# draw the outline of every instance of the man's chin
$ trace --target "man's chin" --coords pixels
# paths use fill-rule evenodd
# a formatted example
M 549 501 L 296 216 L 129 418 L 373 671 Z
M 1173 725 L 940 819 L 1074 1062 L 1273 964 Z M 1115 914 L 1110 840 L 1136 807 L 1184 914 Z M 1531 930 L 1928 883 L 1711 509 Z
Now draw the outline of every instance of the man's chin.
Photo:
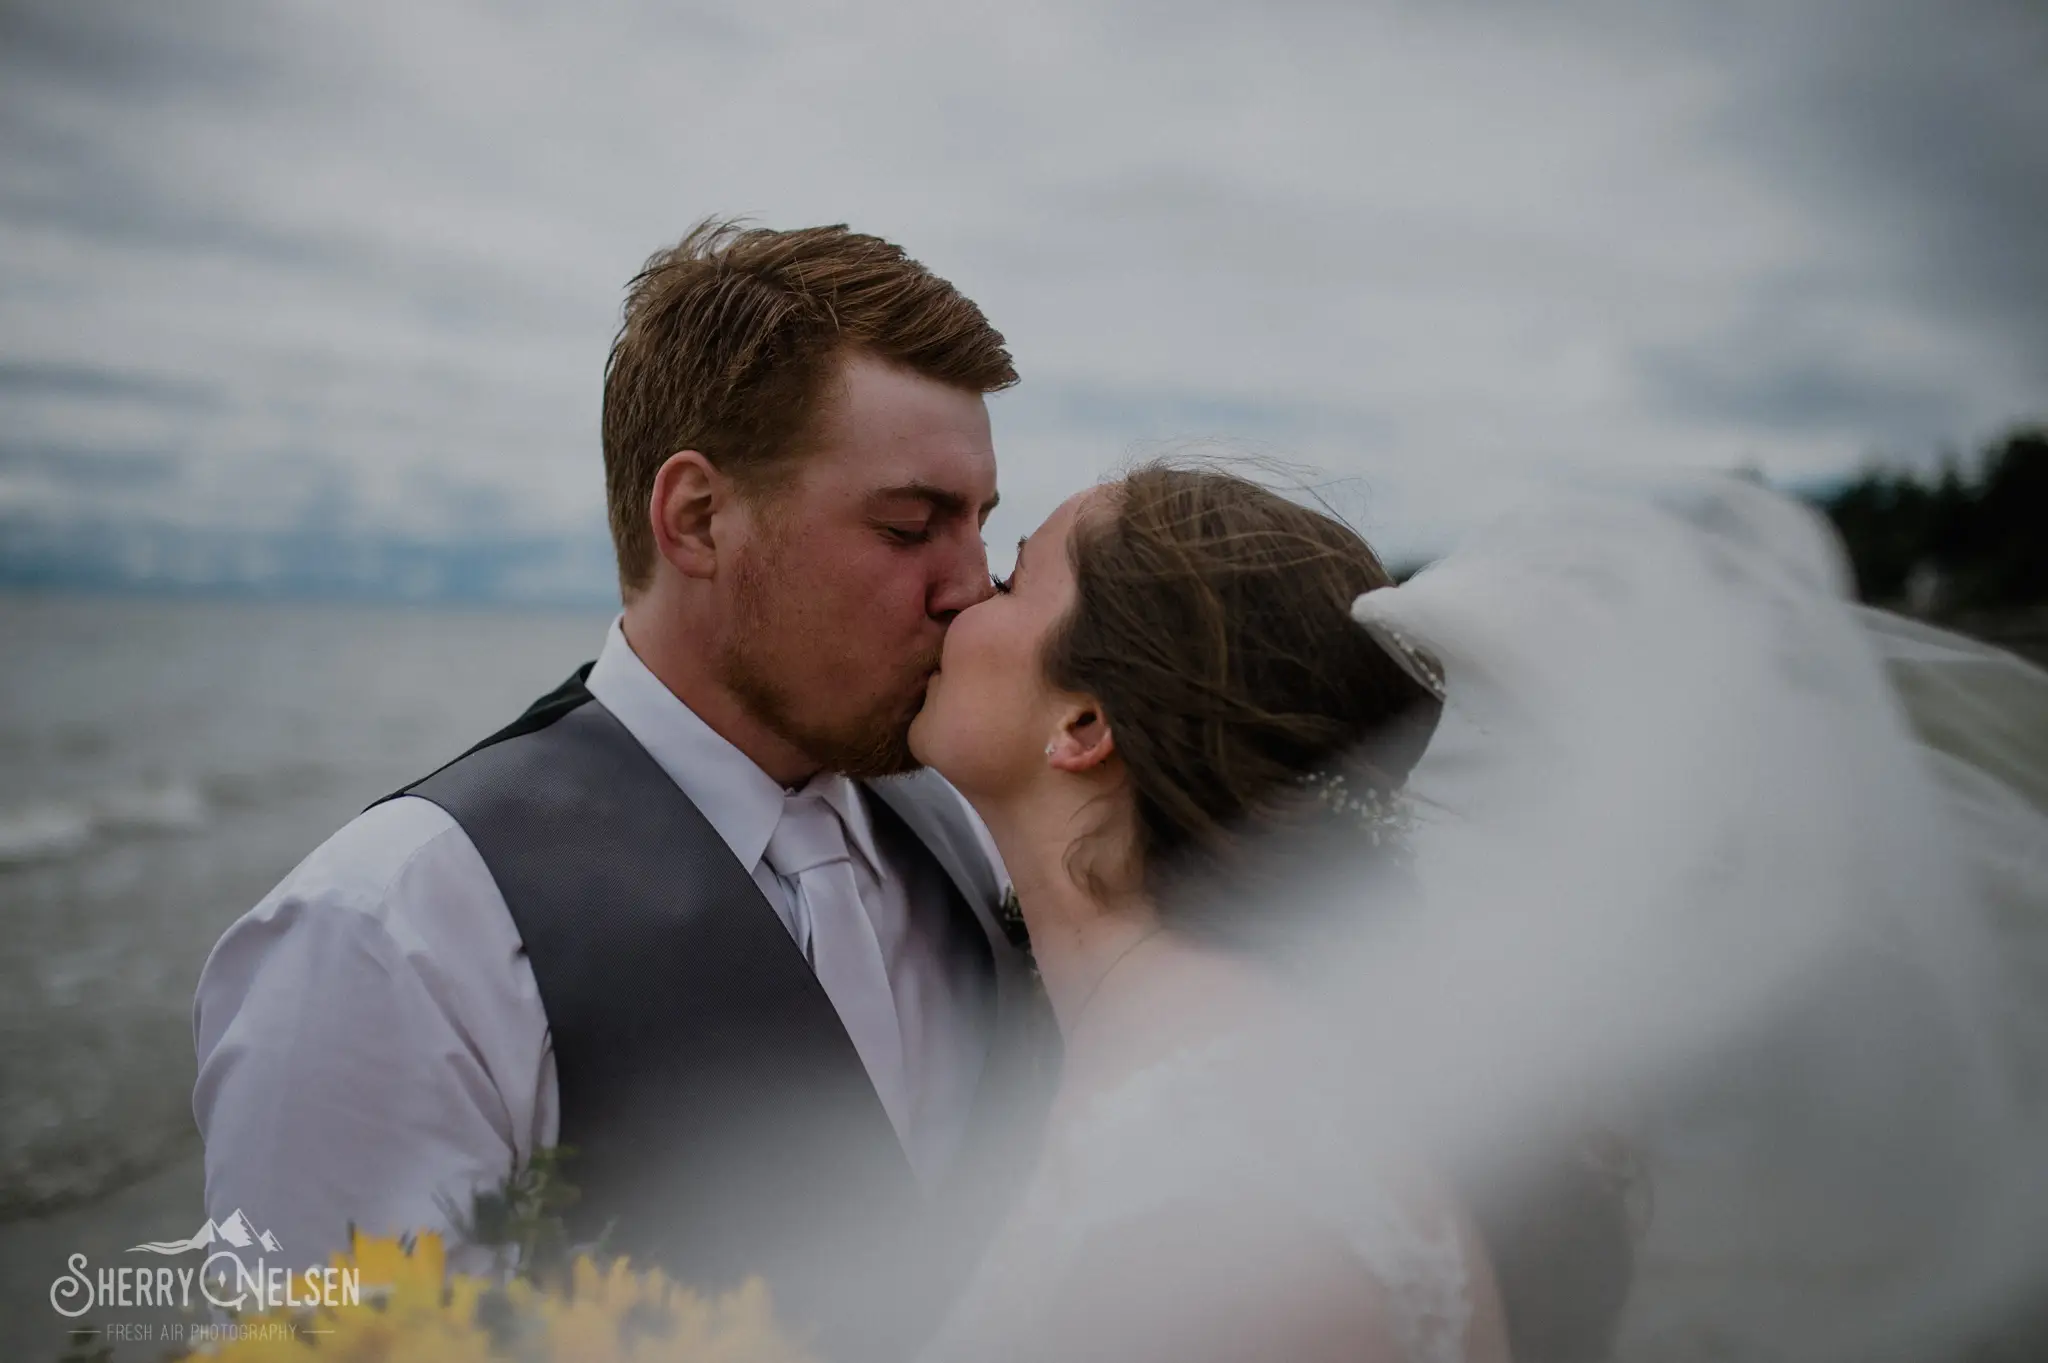
M 903 775 L 922 769 L 924 764 L 917 754 L 914 736 L 919 718 L 923 712 L 928 686 L 920 685 L 891 730 L 887 748 L 888 758 L 886 771 L 876 771 L 874 775 Z
M 919 672 L 917 684 L 891 703 L 872 707 L 863 718 L 827 727 L 803 723 L 798 717 L 800 708 L 780 689 L 760 683 L 758 676 L 737 667 L 728 672 L 727 685 L 740 697 L 754 718 L 823 769 L 862 780 L 915 772 L 922 765 L 911 752 L 909 732 L 924 702 L 930 671 Z
M 911 733 L 921 708 L 922 689 L 917 695 L 884 719 L 880 718 L 839 735 L 813 735 L 801 746 L 826 768 L 855 779 L 875 779 L 918 771 L 922 765 L 912 751 Z
M 935 668 L 907 696 L 890 724 L 877 726 L 878 732 L 886 732 L 886 740 L 877 747 L 877 754 L 886 758 L 876 766 L 888 768 L 874 770 L 864 774 L 873 776 L 906 774 L 920 769 L 925 765 L 917 755 L 914 735 L 925 709 L 936 672 Z
M 827 765 L 854 780 L 869 780 L 908 774 L 922 769 L 922 763 L 916 759 L 906 734 L 896 738 L 887 748 L 880 748 L 855 756 L 848 756 Z

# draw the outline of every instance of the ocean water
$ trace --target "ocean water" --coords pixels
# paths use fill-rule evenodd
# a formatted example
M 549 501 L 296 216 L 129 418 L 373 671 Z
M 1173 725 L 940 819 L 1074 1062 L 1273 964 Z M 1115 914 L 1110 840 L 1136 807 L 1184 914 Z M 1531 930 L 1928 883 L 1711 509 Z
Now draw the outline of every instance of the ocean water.
M 373 799 L 431 769 L 503 723 L 597 651 L 607 619 L 601 614 L 0 594 L 0 1094 L 0 1224 L 82 1207 L 154 1171 L 189 1164 L 198 1146 L 189 1104 L 194 1069 L 189 1008 L 200 966 L 219 933 L 327 835 Z M 138 1239 L 188 1233 L 189 1226 L 135 1227 Z

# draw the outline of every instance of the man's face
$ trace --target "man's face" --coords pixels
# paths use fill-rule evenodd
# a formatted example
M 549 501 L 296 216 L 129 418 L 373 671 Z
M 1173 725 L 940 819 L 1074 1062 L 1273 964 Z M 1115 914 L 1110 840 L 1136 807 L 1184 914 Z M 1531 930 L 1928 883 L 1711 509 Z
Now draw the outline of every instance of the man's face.
M 996 499 L 996 472 L 988 416 L 981 395 L 953 388 L 873 358 L 855 355 L 843 362 L 821 410 L 815 445 L 786 487 L 740 509 L 735 565 L 720 651 L 722 680 L 762 723 L 827 768 L 866 778 L 913 769 L 906 738 L 952 617 L 991 594 L 981 528 Z

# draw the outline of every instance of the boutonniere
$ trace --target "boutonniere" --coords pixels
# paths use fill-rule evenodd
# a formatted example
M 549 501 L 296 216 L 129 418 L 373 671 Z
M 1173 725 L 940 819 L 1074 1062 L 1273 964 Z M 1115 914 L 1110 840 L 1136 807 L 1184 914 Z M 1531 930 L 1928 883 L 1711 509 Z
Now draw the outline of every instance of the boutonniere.
M 1011 945 L 1029 954 L 1030 947 L 1028 931 L 1014 886 L 1005 886 L 1003 893 L 996 910 L 996 918 L 1006 938 Z
M 1058 1056 L 1062 1045 L 1042 974 L 1032 950 L 1028 930 L 1014 886 L 1006 885 L 996 907 L 995 917 L 1007 941 L 1023 956 L 1028 972 L 1025 989 L 1034 1006 L 1028 1012 L 1034 1019 L 1030 1029 L 1039 1041 L 1027 1047 L 1026 1085 L 1043 1085 L 1042 1095 L 1048 1103 L 1059 1072 Z

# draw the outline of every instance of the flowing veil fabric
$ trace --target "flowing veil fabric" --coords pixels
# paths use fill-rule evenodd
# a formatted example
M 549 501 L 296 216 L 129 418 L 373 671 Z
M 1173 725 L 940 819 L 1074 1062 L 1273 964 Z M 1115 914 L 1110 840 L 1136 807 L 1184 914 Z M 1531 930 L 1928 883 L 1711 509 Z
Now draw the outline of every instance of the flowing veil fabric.
M 1242 1189 L 1336 1229 L 1376 1284 L 1407 1363 L 1465 1357 L 1473 1296 L 1463 1257 L 1404 1196 L 1446 1174 L 1474 1209 L 1582 1133 L 1619 1131 L 1633 1154 L 1636 1243 L 1611 1355 L 1644 1363 L 2013 1360 L 2040 1355 L 2023 1317 L 2048 1280 L 2048 673 L 1987 647 L 1850 603 L 1836 541 L 1810 511 L 1747 483 L 1726 480 L 1655 495 L 1574 495 L 1505 520 L 1407 583 L 1360 596 L 1353 616 L 1443 693 L 1443 716 L 1409 781 L 1408 856 L 1388 858 L 1366 829 L 1336 822 L 1305 844 L 1278 844 L 1249 908 L 1310 932 L 1309 1028 L 1275 1047 L 1250 1038 L 1236 1068 L 1194 1045 L 1099 1099 L 1099 1113 L 1062 1131 L 931 1359 L 1031 1357 L 1030 1334 L 1083 1238 L 1170 1202 Z M 1188 1339 L 1235 1324 L 1245 1302 L 1291 1300 L 1274 1267 L 1247 1250 L 1232 1305 L 1191 1298 L 1173 1308 Z M 1504 1291 L 1518 1363 L 1588 1358 L 1582 1343 L 1524 1348 L 1516 1292 Z M 1534 1261 L 1567 1259 L 1590 1243 L 1564 1225 Z M 1234 1244 L 1234 1226 L 1215 1219 L 1206 1240 Z
M 1337 1082 L 1355 1083 L 1382 1139 L 1466 1167 L 1510 1167 L 1523 1145 L 1594 1122 L 1627 1131 L 1639 1156 L 1642 1228 L 1618 1356 L 1655 1359 L 1955 1359 L 2003 1332 L 2048 1286 L 2048 674 L 1992 648 L 1848 602 L 1840 552 L 1818 516 L 1761 488 L 1730 479 L 1652 495 L 1574 495 L 1506 520 L 1406 584 L 1359 597 L 1356 620 L 1446 680 L 1445 717 L 1411 780 L 1418 913 L 1374 913 L 1378 883 L 1362 863 L 1301 873 L 1299 888 L 1346 943 L 1327 952 Z

